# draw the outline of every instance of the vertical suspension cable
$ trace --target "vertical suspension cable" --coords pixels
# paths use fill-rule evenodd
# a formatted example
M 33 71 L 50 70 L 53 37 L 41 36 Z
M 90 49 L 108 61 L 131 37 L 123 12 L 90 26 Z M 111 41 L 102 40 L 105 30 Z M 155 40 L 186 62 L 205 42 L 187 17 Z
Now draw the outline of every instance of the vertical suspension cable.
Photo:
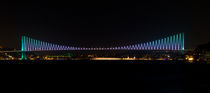
M 174 50 L 176 50 L 176 41 L 175 43 L 176 39 L 176 37 L 177 36 L 173 35 L 173 42 Z
M 177 46 L 176 50 L 179 50 L 179 34 L 177 34 L 176 37 L 176 48 Z
M 185 40 L 184 31 L 182 34 L 182 49 L 184 52 L 185 48 Z
M 171 50 L 173 50 L 173 38 L 174 37 L 170 36 L 170 42 Z

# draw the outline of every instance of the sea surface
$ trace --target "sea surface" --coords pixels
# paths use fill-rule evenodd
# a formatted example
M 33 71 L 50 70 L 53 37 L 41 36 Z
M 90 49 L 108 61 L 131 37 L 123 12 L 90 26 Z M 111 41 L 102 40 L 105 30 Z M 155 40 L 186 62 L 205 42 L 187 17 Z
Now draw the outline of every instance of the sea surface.
M 122 92 L 123 93 L 210 93 L 209 90 L 209 77 L 210 69 L 209 65 L 204 62 L 196 63 L 192 63 L 181 61 L 138 61 L 134 60 L 118 61 L 105 61 L 107 60 L 99 61 L 88 60 L 60 61 L 42 61 L 1 61 L 0 69 L 1 71 L 1 78 L 0 76 L 1 84 L 5 86 L 1 88 L 4 89 L 8 88 L 6 92 L 1 93 L 14 93 L 18 92 L 23 93 L 76 93 L 74 92 L 89 93 L 114 92 L 118 93 Z M 24 64 L 22 65 L 1 65 L 3 64 Z M 36 64 L 34 65 L 24 65 L 26 64 Z M 12 90 L 16 90 L 13 92 L 8 92 Z M 37 64 L 45 64 L 43 65 L 35 65 Z M 52 65 L 45 65 L 47 64 L 54 64 Z M 60 63 L 62 65 L 56 65 Z

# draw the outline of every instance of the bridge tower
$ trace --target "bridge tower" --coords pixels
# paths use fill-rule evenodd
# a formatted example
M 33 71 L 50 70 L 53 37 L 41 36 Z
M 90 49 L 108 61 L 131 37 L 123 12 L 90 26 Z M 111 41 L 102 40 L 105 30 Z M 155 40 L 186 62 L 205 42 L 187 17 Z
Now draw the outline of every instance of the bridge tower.
M 59 45 L 38 40 L 30 38 L 31 37 L 23 36 L 21 37 L 22 45 L 21 50 L 22 54 L 22 58 L 23 60 L 27 60 L 27 53 L 38 51 L 69 51 L 80 50 L 78 51 L 85 50 L 98 50 L 96 51 L 103 50 L 111 50 L 109 51 L 116 50 L 140 50 L 147 51 L 145 50 L 154 51 L 167 51 L 165 52 L 172 51 L 177 52 L 184 55 L 185 49 L 185 36 L 184 32 L 182 33 L 180 33 L 163 38 L 147 42 L 136 44 L 135 45 L 121 46 L 112 47 L 102 48 L 98 47 L 94 48 L 90 48 L 67 46 Z
M 24 48 L 25 48 L 26 44 L 26 42 L 25 44 L 26 40 L 25 36 L 21 36 L 21 59 L 23 60 L 27 60 L 27 57 L 26 52 Z
M 185 35 L 183 31 L 182 36 L 182 53 L 184 56 L 185 44 L 185 36 L 183 35 Z

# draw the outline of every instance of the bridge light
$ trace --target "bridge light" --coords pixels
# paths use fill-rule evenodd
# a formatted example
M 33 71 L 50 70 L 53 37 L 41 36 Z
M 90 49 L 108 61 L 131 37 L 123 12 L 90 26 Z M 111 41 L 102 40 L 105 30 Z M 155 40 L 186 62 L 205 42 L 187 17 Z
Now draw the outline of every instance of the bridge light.
M 164 50 L 164 41 L 165 40 L 161 39 L 161 50 Z
M 185 33 L 182 33 L 182 50 L 186 49 L 185 48 L 184 41 L 185 43 L 184 34 Z
M 164 50 L 167 50 L 167 38 L 164 38 Z
M 122 50 L 123 48 L 124 47 L 119 47 L 119 50 Z
M 174 37 L 170 36 L 170 40 L 171 50 L 173 50 L 173 38 Z
M 155 41 L 154 50 L 157 50 L 158 48 L 158 43 L 156 39 Z
M 51 43 L 44 42 L 37 40 L 32 39 L 28 37 L 22 36 L 21 39 L 21 51 L 35 51 L 52 50 L 184 50 L 184 33 L 179 33 L 165 38 L 153 41 L 140 44 L 131 45 L 118 47 L 102 48 L 101 47 L 97 48 L 83 48 L 75 47 L 63 46 L 55 45 Z
M 179 50 L 179 34 L 177 34 L 176 37 L 176 50 Z
M 179 36 L 179 50 L 182 50 L 182 33 L 180 33 Z
M 136 47 L 137 47 L 137 51 L 138 50 L 140 49 L 140 45 L 138 43 Z
M 152 50 L 152 42 L 149 42 L 149 50 Z
M 140 50 L 143 50 L 143 44 L 140 44 Z
M 176 42 L 176 37 L 177 36 L 173 35 L 173 44 L 172 44 L 174 48 L 173 50 L 176 50 L 176 45 L 175 47 L 176 43 L 175 40 Z
M 158 40 L 158 50 L 161 50 L 160 44 L 161 46 L 160 41 L 161 40 Z
M 138 50 L 138 45 L 135 45 L 135 50 Z
M 151 41 L 151 50 L 154 50 L 154 41 Z

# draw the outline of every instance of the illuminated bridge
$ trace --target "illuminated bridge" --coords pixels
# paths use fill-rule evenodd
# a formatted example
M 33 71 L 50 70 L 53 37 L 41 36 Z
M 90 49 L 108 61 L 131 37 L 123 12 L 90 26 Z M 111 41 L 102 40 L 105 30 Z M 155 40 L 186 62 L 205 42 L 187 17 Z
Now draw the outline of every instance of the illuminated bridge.
M 184 33 L 180 33 L 173 35 L 156 40 L 146 42 L 137 44 L 124 46 L 108 47 L 83 47 L 67 46 L 50 43 L 34 39 L 26 36 L 22 36 L 21 39 L 22 43 L 21 52 L 32 52 L 57 51 L 114 51 L 118 50 L 129 51 L 133 50 L 142 51 L 180 51 L 184 51 Z M 23 57 L 25 55 L 22 55 L 22 59 Z
M 95 48 L 80 47 L 66 46 L 54 44 L 38 40 L 34 39 L 24 36 L 22 36 L 22 47 L 21 51 L 51 51 L 74 50 L 184 50 L 184 33 L 180 33 L 172 36 L 167 37 L 157 40 L 152 41 L 139 44 L 130 45 L 126 46 L 120 46 L 104 48 L 99 47 Z

